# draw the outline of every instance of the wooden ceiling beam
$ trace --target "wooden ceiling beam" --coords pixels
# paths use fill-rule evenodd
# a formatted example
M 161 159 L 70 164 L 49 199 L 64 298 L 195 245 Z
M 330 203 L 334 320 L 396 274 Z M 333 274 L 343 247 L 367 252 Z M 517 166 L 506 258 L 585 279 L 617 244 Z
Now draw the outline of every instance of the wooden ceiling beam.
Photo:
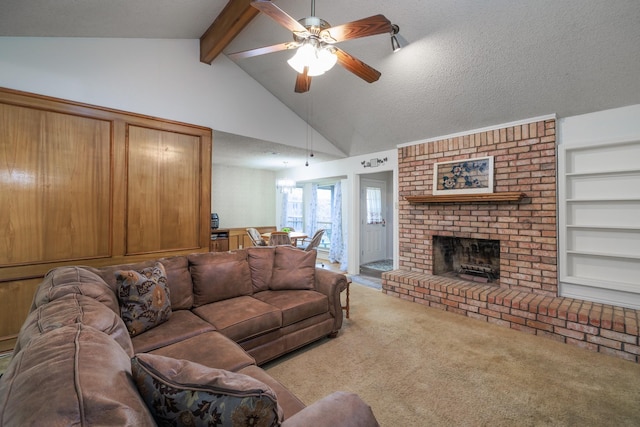
M 251 0 L 229 0 L 226 6 L 207 30 L 200 38 L 200 61 L 209 65 L 259 12 L 259 10 L 251 6 Z

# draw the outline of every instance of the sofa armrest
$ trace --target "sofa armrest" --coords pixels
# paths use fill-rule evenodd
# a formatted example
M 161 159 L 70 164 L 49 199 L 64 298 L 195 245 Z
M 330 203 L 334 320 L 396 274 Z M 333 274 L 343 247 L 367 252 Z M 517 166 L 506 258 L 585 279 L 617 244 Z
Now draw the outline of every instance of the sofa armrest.
M 365 403 L 359 396 L 353 393 L 339 391 L 331 394 L 305 408 L 284 421 L 281 427 L 306 427 L 310 426 L 319 427 L 325 426 L 336 427 L 375 427 L 379 426 L 370 406 Z
M 346 275 L 319 268 L 316 268 L 315 275 L 315 290 L 327 296 L 329 300 L 329 309 L 331 314 L 335 320 L 333 332 L 338 332 L 342 325 L 343 316 L 340 295 L 347 287 L 347 280 Z

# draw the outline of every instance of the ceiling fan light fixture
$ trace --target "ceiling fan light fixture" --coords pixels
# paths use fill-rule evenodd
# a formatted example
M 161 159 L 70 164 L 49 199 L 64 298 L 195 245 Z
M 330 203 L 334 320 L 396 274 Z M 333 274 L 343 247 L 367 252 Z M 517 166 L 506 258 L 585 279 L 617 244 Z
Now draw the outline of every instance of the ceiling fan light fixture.
M 391 39 L 392 52 L 397 52 L 402 49 L 402 46 L 399 41 L 397 36 L 399 32 L 399 26 L 395 24 L 392 24 Z
M 286 62 L 298 73 L 303 75 L 305 67 L 308 67 L 307 75 L 311 77 L 321 75 L 332 68 L 337 63 L 337 56 L 333 50 L 333 49 L 323 46 L 318 46 L 314 43 L 306 42 L 301 46 L 299 47 L 293 57 Z

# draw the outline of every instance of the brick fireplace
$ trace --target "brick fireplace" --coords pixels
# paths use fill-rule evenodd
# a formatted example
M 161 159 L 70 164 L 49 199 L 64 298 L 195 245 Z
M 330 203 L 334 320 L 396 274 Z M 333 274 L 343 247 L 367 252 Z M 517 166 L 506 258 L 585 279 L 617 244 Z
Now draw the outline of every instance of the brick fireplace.
M 555 296 L 557 292 L 556 178 L 555 119 L 400 148 L 399 155 L 400 236 L 400 269 L 433 275 L 433 236 L 449 236 L 455 238 L 496 240 L 500 242 L 500 286 L 513 289 L 526 290 L 532 293 Z M 431 194 L 434 163 L 483 156 L 494 156 L 494 193 L 520 192 L 526 195 L 520 202 L 500 202 L 424 203 L 412 204 L 406 201 L 403 196 Z
M 433 274 L 448 277 L 455 277 L 465 280 L 481 283 L 491 283 L 499 286 L 500 268 L 500 240 L 495 240 L 471 238 L 473 239 L 435 235 L 433 239 Z
M 560 297 L 557 279 L 556 142 L 556 119 L 550 118 L 517 125 L 403 147 L 398 151 L 399 213 L 399 269 L 382 274 L 382 289 L 386 294 L 529 333 L 543 336 L 591 350 L 638 362 L 640 353 L 639 311 L 598 303 Z M 494 165 L 494 185 L 493 194 L 454 200 L 432 195 L 434 163 L 453 161 L 493 155 Z M 439 269 L 447 250 L 435 249 L 434 241 L 450 239 L 445 245 L 457 245 L 460 250 L 467 244 L 470 253 L 476 250 L 466 242 L 470 239 L 488 240 L 493 249 L 498 248 L 497 280 L 490 282 L 440 273 Z M 499 197 L 518 193 L 521 197 Z

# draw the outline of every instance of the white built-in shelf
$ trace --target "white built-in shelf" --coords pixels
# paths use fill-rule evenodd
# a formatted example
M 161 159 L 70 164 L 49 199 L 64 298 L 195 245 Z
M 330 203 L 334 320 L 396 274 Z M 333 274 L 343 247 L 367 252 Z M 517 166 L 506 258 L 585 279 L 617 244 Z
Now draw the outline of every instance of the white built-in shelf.
M 603 143 L 598 145 L 563 147 L 559 150 L 559 201 L 560 216 L 559 220 L 561 253 L 560 266 L 561 279 L 572 284 L 574 292 L 584 292 L 587 296 L 592 292 L 620 291 L 640 294 L 640 282 L 636 279 L 640 261 L 640 197 L 638 189 L 640 182 L 640 171 L 638 159 L 640 154 L 640 141 L 631 141 Z M 600 297 L 612 294 L 600 293 Z
M 594 224 L 576 225 L 571 224 L 566 226 L 569 229 L 575 229 L 596 230 L 619 231 L 640 232 L 640 227 L 626 226 L 604 225 L 592 225 Z
M 585 251 L 567 250 L 567 254 L 579 255 L 583 255 L 604 258 L 613 258 L 633 260 L 640 260 L 640 255 L 624 254 L 618 254 L 611 252 L 601 252 Z
M 635 198 L 612 197 L 608 198 L 591 198 L 569 199 L 566 200 L 567 203 L 577 203 L 600 202 L 640 202 L 640 198 Z
M 564 174 L 567 177 L 588 177 L 595 176 L 593 177 L 602 176 L 628 175 L 640 173 L 640 169 L 625 169 L 623 170 L 602 170 L 590 172 L 572 172 Z

